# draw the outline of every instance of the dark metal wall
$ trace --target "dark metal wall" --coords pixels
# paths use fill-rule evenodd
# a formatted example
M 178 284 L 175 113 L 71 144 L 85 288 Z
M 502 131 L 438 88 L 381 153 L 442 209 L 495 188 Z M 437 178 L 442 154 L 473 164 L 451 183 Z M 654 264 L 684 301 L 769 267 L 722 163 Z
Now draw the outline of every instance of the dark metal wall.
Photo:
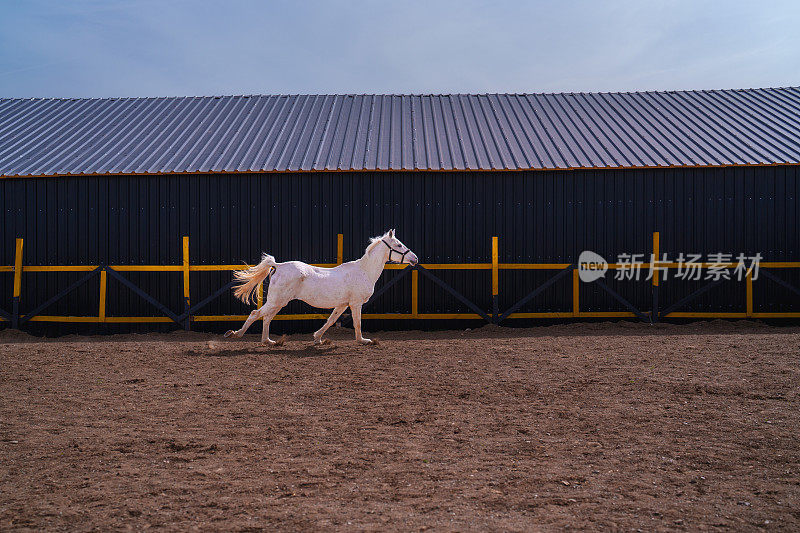
M 361 255 L 369 237 L 395 226 L 401 239 L 426 263 L 491 262 L 491 236 L 500 236 L 500 262 L 574 262 L 581 250 L 590 249 L 613 261 L 619 252 L 650 254 L 653 230 L 661 233 L 661 250 L 673 257 L 680 252 L 761 253 L 765 261 L 800 261 L 800 166 L 687 169 L 506 172 L 388 172 L 28 178 L 0 180 L 0 265 L 13 265 L 15 236 L 25 238 L 24 265 L 107 264 L 181 264 L 181 236 L 189 235 L 192 264 L 224 264 L 256 261 L 263 249 L 280 260 L 299 259 L 309 262 L 335 262 L 337 233 L 344 233 L 345 261 Z M 20 307 L 23 314 L 80 276 L 72 273 L 24 273 Z M 182 310 L 182 274 L 174 273 L 124 273 L 135 283 L 177 312 Z M 436 271 L 446 281 L 484 309 L 491 309 L 490 271 Z M 728 312 L 744 310 L 744 283 L 729 282 L 711 291 L 684 310 Z M 500 303 L 501 312 L 554 273 L 550 272 L 500 271 Z M 109 316 L 158 316 L 157 312 L 130 291 L 110 279 L 107 306 Z M 796 297 L 769 280 L 759 279 L 754 285 L 756 311 L 800 311 Z M 50 315 L 97 315 L 98 292 L 96 279 L 43 313 Z M 571 287 L 568 276 L 542 294 L 522 311 L 571 311 Z M 464 306 L 421 277 L 420 313 L 468 311 Z M 408 312 L 410 308 L 410 279 L 405 279 L 364 312 Z M 229 272 L 192 272 L 192 299 L 195 303 L 231 279 Z M 625 310 L 604 292 L 585 285 L 581 287 L 581 311 Z M 610 283 L 640 309 L 650 309 L 650 286 L 646 281 Z M 661 308 L 689 293 L 698 283 L 668 280 L 661 288 Z M 245 307 L 224 295 L 201 314 L 246 313 Z M 10 308 L 12 273 L 0 273 L 0 308 Z M 275 330 L 309 330 L 317 324 L 278 322 Z M 797 270 L 777 272 L 783 279 L 799 286 Z M 226 328 L 228 324 L 196 324 L 197 328 Z M 293 303 L 289 311 L 310 311 L 304 304 Z M 376 320 L 367 328 L 393 327 Z M 74 330 L 76 325 L 57 326 L 59 332 Z M 430 325 L 401 323 L 394 326 L 417 327 Z M 148 324 L 137 328 L 173 327 Z M 29 322 L 30 329 L 47 327 Z

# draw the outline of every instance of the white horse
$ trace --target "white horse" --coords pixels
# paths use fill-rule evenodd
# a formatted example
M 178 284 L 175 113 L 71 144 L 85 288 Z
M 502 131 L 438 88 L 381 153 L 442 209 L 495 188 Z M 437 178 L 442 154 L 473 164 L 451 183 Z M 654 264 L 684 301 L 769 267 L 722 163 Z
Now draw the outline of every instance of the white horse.
M 265 279 L 270 278 L 266 301 L 262 307 L 253 311 L 239 330 L 228 330 L 224 337 L 242 337 L 254 321 L 263 317 L 263 326 L 261 342 L 273 346 L 280 343 L 269 338 L 269 324 L 280 310 L 292 300 L 299 299 L 314 307 L 334 309 L 325 324 L 313 334 L 315 344 L 321 344 L 323 335 L 349 305 L 352 315 L 356 340 L 363 344 L 372 344 L 373 340 L 362 337 L 361 324 L 361 309 L 373 293 L 375 285 L 387 262 L 417 264 L 418 257 L 396 237 L 394 228 L 381 236 L 371 238 L 363 256 L 359 259 L 331 268 L 316 267 L 299 261 L 277 263 L 273 256 L 263 253 L 261 263 L 245 270 L 234 272 L 234 278 L 241 283 L 234 289 L 234 295 L 247 304 L 252 303 L 258 287 Z

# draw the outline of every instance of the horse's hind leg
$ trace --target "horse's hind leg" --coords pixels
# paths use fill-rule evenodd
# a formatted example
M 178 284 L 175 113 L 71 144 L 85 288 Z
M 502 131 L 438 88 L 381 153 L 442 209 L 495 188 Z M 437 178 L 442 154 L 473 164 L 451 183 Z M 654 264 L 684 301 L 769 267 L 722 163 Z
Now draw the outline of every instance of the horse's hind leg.
M 235 331 L 231 330 L 225 333 L 225 337 L 235 336 L 242 337 L 252 323 L 260 318 L 264 318 L 264 323 L 262 333 L 262 343 L 267 343 L 274 346 L 275 342 L 269 339 L 269 323 L 280 310 L 292 299 L 297 287 L 297 282 L 300 280 L 285 277 L 281 278 L 278 273 L 274 274 L 266 291 L 266 301 L 262 307 L 251 312 L 241 329 Z
M 277 341 L 270 339 L 269 334 L 270 323 L 278 313 L 288 302 L 274 304 L 269 307 L 264 306 L 263 311 L 263 319 L 261 343 L 272 346 L 281 345 L 284 343 L 286 335 L 284 335 L 279 339 Z
M 225 333 L 225 337 L 235 336 L 242 337 L 252 324 L 254 322 L 260 318 L 264 317 L 264 331 L 268 331 L 268 327 L 269 321 L 291 300 L 277 291 L 269 290 L 267 295 L 266 302 L 259 308 L 252 311 L 243 325 L 240 329 L 235 331 L 231 330 Z M 262 333 L 262 342 L 268 342 L 272 343 L 268 338 L 268 333 Z
M 324 334 L 330 327 L 339 317 L 343 313 L 347 307 L 347 304 L 345 304 L 335 308 L 329 317 L 324 325 L 317 331 L 313 335 L 315 344 L 321 344 L 322 342 L 321 338 Z M 328 342 L 327 340 L 324 342 Z
M 224 335 L 225 338 L 229 337 L 234 336 L 240 339 L 246 332 L 255 320 L 256 321 L 261 315 L 261 313 L 264 308 L 262 305 L 262 308 L 253 310 L 248 317 L 242 327 L 238 330 L 228 330 Z
M 294 297 L 296 285 L 284 284 L 280 285 L 276 284 L 270 287 L 267 296 L 265 304 L 260 311 L 263 318 L 261 343 L 273 346 L 283 344 L 285 336 L 277 341 L 270 339 L 269 334 L 270 323 L 282 308 L 288 304 Z

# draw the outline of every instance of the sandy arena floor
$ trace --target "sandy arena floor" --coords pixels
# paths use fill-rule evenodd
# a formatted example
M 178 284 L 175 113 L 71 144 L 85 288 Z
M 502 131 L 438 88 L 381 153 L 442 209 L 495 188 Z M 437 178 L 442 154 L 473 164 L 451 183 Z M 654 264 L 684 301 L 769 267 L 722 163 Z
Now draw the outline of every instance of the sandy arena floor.
M 170 530 L 484 530 L 637 529 L 648 530 L 800 530 L 800 328 L 777 328 L 754 323 L 715 322 L 690 325 L 581 324 L 525 329 L 484 328 L 474 331 L 382 333 L 379 347 L 356 346 L 350 330 L 333 331 L 333 346 L 311 348 L 308 336 L 292 336 L 283 348 L 258 347 L 256 334 L 231 343 L 217 336 L 190 333 L 38 339 L 12 331 L 0 331 L 0 530 L 96 530 L 156 528 Z

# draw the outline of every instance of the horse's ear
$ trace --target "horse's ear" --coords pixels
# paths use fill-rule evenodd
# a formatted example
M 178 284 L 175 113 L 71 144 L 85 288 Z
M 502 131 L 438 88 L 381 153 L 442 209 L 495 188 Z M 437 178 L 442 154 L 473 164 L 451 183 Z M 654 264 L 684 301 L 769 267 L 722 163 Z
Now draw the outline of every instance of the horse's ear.
M 390 238 L 394 238 L 395 233 L 395 229 L 390 229 L 388 232 L 388 234 Z

